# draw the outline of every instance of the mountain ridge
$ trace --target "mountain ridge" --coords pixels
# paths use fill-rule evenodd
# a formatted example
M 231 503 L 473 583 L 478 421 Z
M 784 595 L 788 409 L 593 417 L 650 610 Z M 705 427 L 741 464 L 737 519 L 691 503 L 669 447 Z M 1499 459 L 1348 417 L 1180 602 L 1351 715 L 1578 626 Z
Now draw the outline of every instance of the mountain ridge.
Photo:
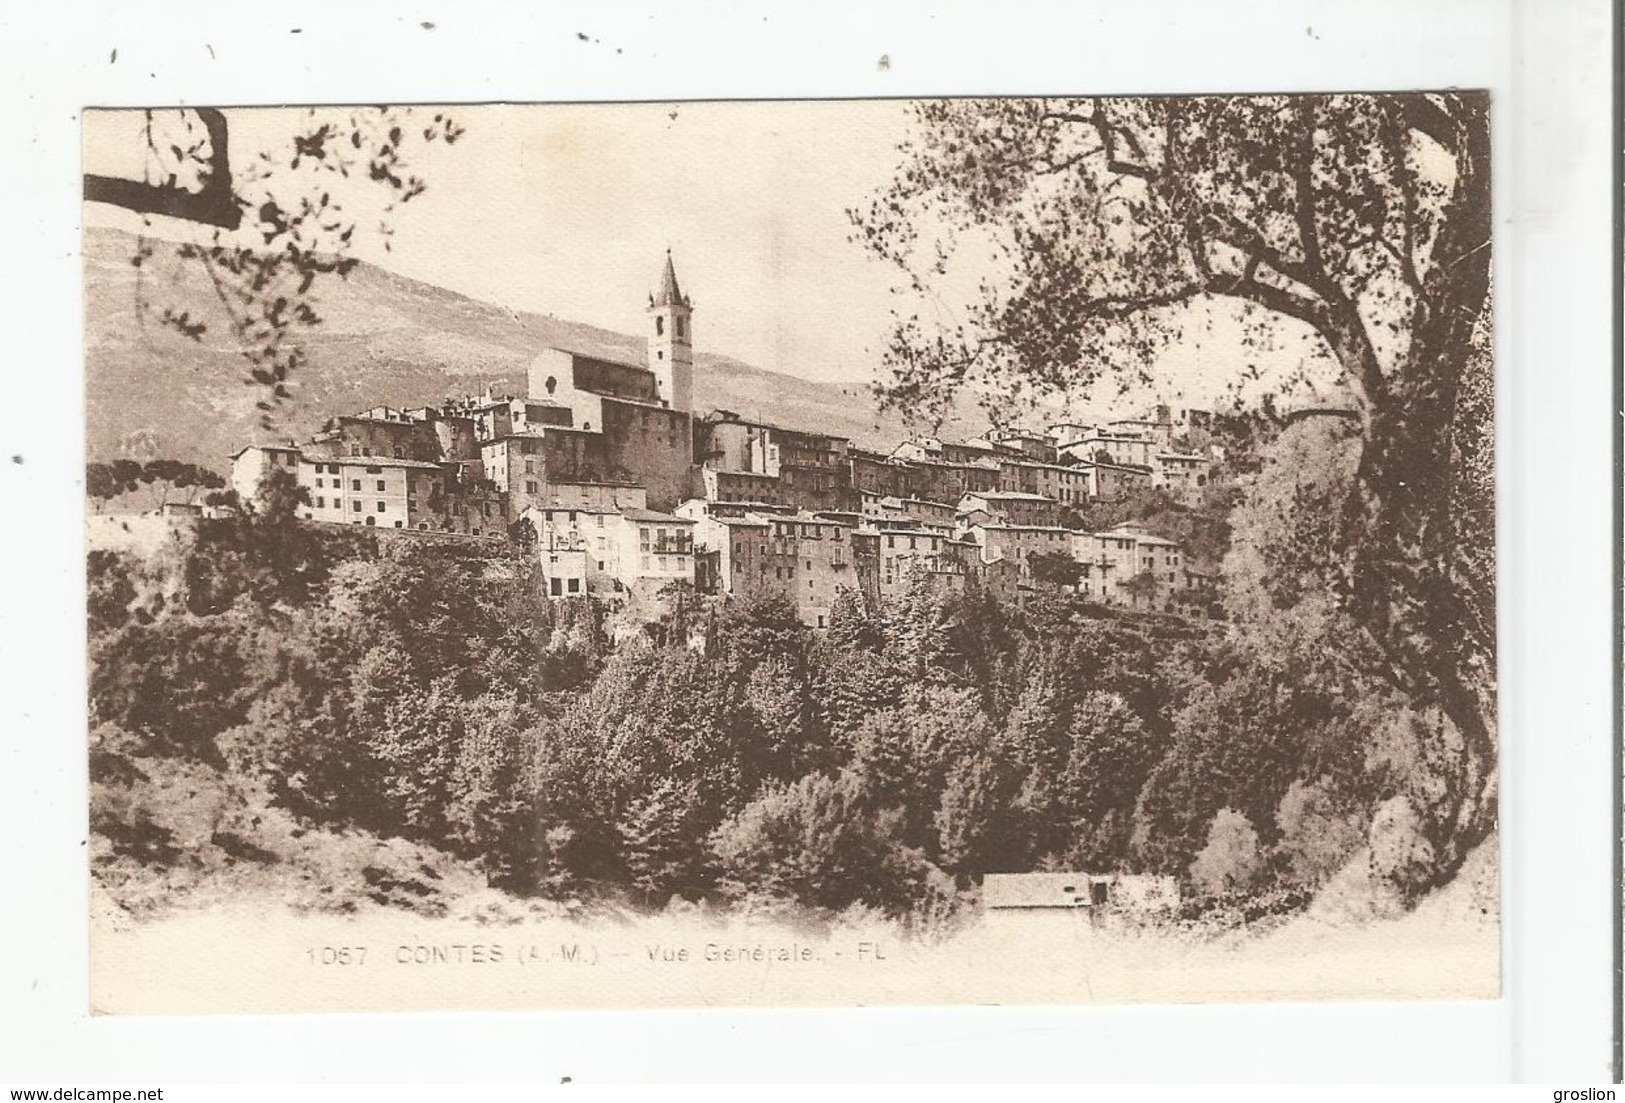
M 490 386 L 498 393 L 524 394 L 527 364 L 544 348 L 557 347 L 600 358 L 643 364 L 644 338 L 546 314 L 512 310 L 361 261 L 344 279 L 329 277 L 317 287 L 320 325 L 298 335 L 308 358 L 289 381 L 293 396 L 278 407 L 274 430 L 264 429 L 256 405 L 265 389 L 247 382 L 248 365 L 232 341 L 221 309 L 199 266 L 181 259 L 174 243 L 148 238 L 153 254 L 138 268 L 133 264 L 138 238 L 122 230 L 90 228 L 84 238 L 87 459 L 104 461 L 126 455 L 174 458 L 224 470 L 229 454 L 246 444 L 305 439 L 330 417 L 379 405 L 417 407 Z M 696 350 L 695 412 L 728 408 L 750 418 L 847 437 L 857 446 L 888 449 L 909 432 L 901 415 L 879 412 L 867 391 L 767 371 L 725 354 Z M 157 321 L 166 306 L 185 311 L 208 327 L 196 342 Z M 946 431 L 978 432 L 968 419 L 955 418 Z M 144 313 L 137 304 L 143 294 L 151 306 Z

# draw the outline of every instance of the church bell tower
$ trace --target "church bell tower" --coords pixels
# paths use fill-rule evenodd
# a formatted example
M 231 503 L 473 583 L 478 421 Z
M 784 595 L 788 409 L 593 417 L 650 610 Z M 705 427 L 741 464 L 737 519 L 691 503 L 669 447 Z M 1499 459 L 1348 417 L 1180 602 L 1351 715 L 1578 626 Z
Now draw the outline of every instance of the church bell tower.
M 650 296 L 647 366 L 654 374 L 660 400 L 672 410 L 692 412 L 693 359 L 691 323 L 692 305 L 680 290 L 668 248 L 658 292 Z

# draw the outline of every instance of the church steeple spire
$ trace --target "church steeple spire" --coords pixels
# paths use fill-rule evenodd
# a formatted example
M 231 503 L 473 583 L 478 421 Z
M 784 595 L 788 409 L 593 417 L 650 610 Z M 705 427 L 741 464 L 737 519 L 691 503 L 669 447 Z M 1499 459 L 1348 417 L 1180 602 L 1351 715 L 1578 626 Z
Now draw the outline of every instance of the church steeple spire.
M 648 367 L 654 374 L 660 398 L 669 408 L 686 412 L 691 411 L 693 365 L 692 340 L 690 325 L 692 306 L 678 284 L 669 247 L 666 252 L 658 293 L 651 295 L 648 311 L 652 319 L 648 337 Z
M 665 306 L 691 306 L 681 291 L 676 277 L 670 249 L 667 248 L 658 295 L 653 298 L 651 305 L 658 307 Z

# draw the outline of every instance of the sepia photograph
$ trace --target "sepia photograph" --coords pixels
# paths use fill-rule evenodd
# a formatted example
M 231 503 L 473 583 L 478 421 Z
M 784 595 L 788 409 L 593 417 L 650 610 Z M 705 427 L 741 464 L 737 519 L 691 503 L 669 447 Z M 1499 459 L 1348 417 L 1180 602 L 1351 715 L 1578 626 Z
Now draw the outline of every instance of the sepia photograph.
M 1375 93 L 101 109 L 83 113 L 84 451 L 91 1009 L 99 1014 L 612 1007 L 1493 999 L 1501 994 L 1491 99 L 1485 91 Z

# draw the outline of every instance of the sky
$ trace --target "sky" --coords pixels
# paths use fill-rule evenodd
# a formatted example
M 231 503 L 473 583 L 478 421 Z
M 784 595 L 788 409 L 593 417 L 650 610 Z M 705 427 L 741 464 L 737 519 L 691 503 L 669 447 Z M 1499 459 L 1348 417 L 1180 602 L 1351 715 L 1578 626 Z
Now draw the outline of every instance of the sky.
M 888 181 L 908 122 L 902 101 L 805 102 L 760 106 L 742 103 L 456 107 L 449 110 L 467 130 L 455 145 L 415 146 L 408 160 L 429 188 L 391 216 L 394 233 L 387 253 L 379 236 L 357 234 L 356 255 L 396 272 L 505 306 L 638 334 L 644 327 L 643 311 L 670 248 L 683 289 L 695 303 L 696 346 L 786 374 L 839 382 L 868 381 L 887 327 L 888 269 L 849 242 L 846 212 Z M 86 116 L 86 170 L 139 171 L 140 114 Z M 243 165 L 260 148 L 284 148 L 304 121 L 300 111 L 256 110 L 229 112 L 233 165 Z M 134 228 L 125 213 L 88 205 L 88 221 Z M 377 188 L 352 187 L 358 208 Z M 416 108 L 425 119 L 437 109 Z
M 409 146 L 408 165 L 429 187 L 393 213 L 389 251 L 377 233 L 358 232 L 353 249 L 361 258 L 401 274 L 504 306 L 637 334 L 644 328 L 643 310 L 669 247 L 683 288 L 694 302 L 695 346 L 781 373 L 850 386 L 877 380 L 897 272 L 849 240 L 848 208 L 862 206 L 892 178 L 911 121 L 905 101 L 847 101 L 741 103 L 501 105 L 446 108 L 467 131 L 456 143 Z M 1157 399 L 1208 407 L 1237 374 L 1234 326 L 1223 316 L 1203 316 L 1158 368 L 1158 392 L 1073 405 L 1068 415 L 1127 411 Z M 139 176 L 145 148 L 140 111 L 86 113 L 85 169 Z M 263 149 L 286 150 L 293 134 L 309 129 L 308 109 L 245 109 L 228 112 L 234 172 Z M 352 215 L 376 204 L 382 190 L 364 181 L 330 179 Z M 87 222 L 139 228 L 129 213 L 90 204 Z M 426 123 L 439 108 L 418 107 L 414 118 Z

